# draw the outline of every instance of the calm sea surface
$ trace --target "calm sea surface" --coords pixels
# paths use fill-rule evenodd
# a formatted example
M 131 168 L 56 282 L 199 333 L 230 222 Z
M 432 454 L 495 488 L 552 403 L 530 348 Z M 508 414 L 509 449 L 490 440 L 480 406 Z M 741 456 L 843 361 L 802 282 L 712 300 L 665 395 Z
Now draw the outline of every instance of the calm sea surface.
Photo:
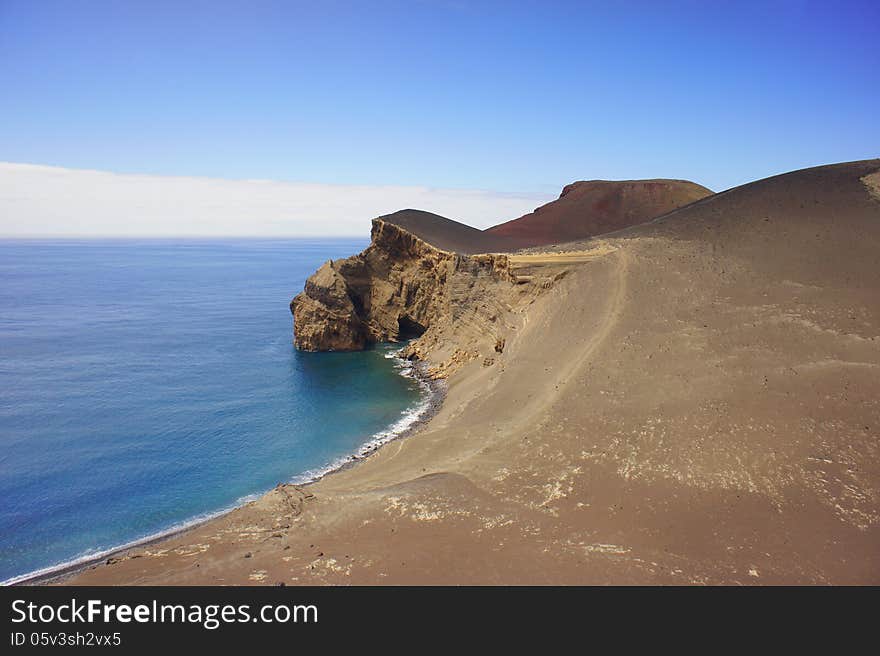
M 293 349 L 288 301 L 302 289 L 305 278 L 325 260 L 349 255 L 365 247 L 367 240 L 115 240 L 0 241 L 0 581 L 82 557 L 173 528 L 230 507 L 281 482 L 306 479 L 352 453 L 391 425 L 405 423 L 424 398 L 418 382 L 401 374 L 401 364 L 384 348 L 353 354 L 306 354 Z

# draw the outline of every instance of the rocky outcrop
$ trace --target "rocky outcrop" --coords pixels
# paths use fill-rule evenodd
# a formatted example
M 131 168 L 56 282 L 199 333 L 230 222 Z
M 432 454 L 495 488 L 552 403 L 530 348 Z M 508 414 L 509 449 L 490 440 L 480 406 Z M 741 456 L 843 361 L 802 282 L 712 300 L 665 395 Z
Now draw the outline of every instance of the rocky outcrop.
M 338 269 L 339 265 L 329 260 L 314 274 L 307 280 L 304 291 L 291 301 L 291 310 L 294 315 L 294 330 L 296 346 L 304 350 L 337 350 L 341 351 L 362 349 L 370 342 L 370 335 L 365 324 L 355 306 L 347 282 Z
M 512 287 L 514 283 L 507 256 L 494 254 L 468 255 L 444 251 L 429 244 L 405 229 L 380 218 L 373 221 L 370 246 L 359 254 L 342 260 L 326 262 L 306 283 L 304 291 L 291 301 L 296 347 L 308 351 L 340 351 L 361 350 L 376 342 L 397 341 L 424 336 L 423 344 L 435 339 L 438 332 L 456 321 L 458 331 L 467 332 L 469 326 L 493 343 L 504 338 L 491 328 L 501 310 L 489 288 L 498 285 Z M 421 346 L 417 343 L 410 347 L 410 355 L 418 358 Z

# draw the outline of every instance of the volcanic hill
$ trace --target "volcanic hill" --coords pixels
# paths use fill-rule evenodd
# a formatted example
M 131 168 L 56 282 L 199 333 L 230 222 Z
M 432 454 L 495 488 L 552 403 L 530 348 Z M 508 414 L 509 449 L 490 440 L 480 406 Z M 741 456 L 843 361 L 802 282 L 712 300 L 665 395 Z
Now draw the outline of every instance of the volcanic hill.
M 257 501 L 156 546 L 143 547 L 80 574 L 74 583 L 499 584 L 880 584 L 880 159 L 811 168 L 762 180 L 702 199 L 653 221 L 605 236 L 500 255 L 481 270 L 467 255 L 440 251 L 397 226 L 381 239 L 398 240 L 411 276 L 421 271 L 437 284 L 436 316 L 408 352 L 448 380 L 447 396 L 436 414 L 416 435 L 387 445 L 357 466 L 342 470 L 304 488 L 284 485 Z M 406 300 L 409 290 L 384 292 Z

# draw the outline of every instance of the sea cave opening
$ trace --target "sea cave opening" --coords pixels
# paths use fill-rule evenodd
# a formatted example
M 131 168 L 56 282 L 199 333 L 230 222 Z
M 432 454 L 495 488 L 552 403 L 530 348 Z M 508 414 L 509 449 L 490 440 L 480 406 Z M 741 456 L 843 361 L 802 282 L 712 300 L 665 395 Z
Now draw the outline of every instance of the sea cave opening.
M 426 327 L 406 315 L 400 315 L 398 318 L 398 340 L 406 340 L 418 338 L 425 332 Z

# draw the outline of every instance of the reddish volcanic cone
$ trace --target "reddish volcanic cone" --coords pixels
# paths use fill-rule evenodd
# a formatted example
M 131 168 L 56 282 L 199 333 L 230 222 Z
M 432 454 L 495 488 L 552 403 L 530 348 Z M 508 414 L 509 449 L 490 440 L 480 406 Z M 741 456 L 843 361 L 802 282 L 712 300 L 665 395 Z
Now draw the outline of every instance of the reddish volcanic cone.
M 533 246 L 568 242 L 614 231 L 645 222 L 713 194 L 711 190 L 690 181 L 658 179 L 627 181 L 579 181 L 566 186 L 558 199 L 537 208 L 534 212 L 485 230 L 493 236 L 506 238 L 520 247 Z

